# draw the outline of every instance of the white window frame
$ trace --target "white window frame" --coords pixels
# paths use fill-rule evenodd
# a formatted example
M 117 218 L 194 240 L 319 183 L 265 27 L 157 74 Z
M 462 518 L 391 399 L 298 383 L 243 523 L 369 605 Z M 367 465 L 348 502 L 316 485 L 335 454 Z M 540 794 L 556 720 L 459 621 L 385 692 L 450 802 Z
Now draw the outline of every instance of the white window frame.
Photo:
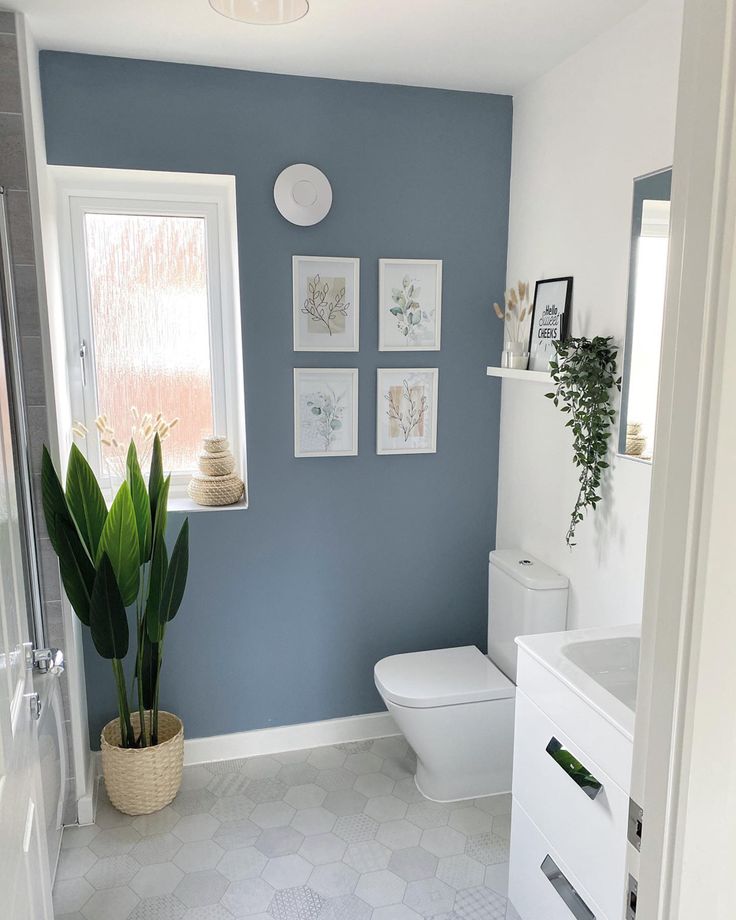
M 50 167 L 56 190 L 68 382 L 73 419 L 81 421 L 93 433 L 95 417 L 105 409 L 97 404 L 95 354 L 88 286 L 84 224 L 86 213 L 157 214 L 204 218 L 206 225 L 208 296 L 214 433 L 226 433 L 236 460 L 236 470 L 246 483 L 246 498 L 238 505 L 247 507 L 247 483 L 242 326 L 239 290 L 235 182 L 234 176 L 73 167 Z M 189 473 L 172 474 L 171 507 L 182 510 L 202 509 L 185 497 Z M 89 435 L 83 447 L 93 468 L 104 477 L 98 438 Z

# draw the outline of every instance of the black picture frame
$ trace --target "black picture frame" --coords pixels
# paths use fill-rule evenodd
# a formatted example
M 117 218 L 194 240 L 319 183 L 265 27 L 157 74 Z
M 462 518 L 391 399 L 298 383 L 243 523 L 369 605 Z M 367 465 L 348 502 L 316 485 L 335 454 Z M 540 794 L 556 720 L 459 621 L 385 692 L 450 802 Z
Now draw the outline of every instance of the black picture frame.
M 549 362 L 556 356 L 552 347 L 545 347 L 555 341 L 565 341 L 567 337 L 572 303 L 573 276 L 564 276 L 548 279 L 541 279 L 536 281 L 529 337 L 529 370 L 549 371 Z M 547 330 L 546 334 L 540 336 L 540 329 Z M 550 290 L 545 294 L 547 286 Z M 547 319 L 546 325 L 541 324 Z

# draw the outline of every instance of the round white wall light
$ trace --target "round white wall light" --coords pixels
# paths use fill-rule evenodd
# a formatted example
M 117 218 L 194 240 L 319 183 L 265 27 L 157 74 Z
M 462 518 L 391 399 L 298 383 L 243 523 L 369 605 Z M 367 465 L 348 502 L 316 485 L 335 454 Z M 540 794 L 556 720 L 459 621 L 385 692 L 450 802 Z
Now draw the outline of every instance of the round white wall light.
M 309 9 L 308 0 L 209 0 L 211 7 L 217 12 L 231 19 L 251 24 L 266 25 L 276 25 L 290 23 L 302 18 L 306 15 Z

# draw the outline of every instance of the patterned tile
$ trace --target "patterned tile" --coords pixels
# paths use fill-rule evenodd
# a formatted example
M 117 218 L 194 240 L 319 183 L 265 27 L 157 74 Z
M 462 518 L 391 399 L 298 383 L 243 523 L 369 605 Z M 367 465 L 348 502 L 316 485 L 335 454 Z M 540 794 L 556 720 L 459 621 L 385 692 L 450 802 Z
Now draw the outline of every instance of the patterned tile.
M 463 920 L 505 920 L 506 914 L 506 899 L 485 887 L 478 887 L 458 892 L 455 903 L 454 910 L 456 915 Z
M 272 900 L 269 909 L 269 914 L 276 920 L 314 920 L 321 915 L 322 900 L 318 894 L 310 888 L 300 886 L 277 891 Z
M 64 835 L 54 898 L 56 916 L 69 920 L 299 920 L 502 920 L 507 909 L 508 847 L 511 800 L 505 795 L 446 805 L 427 801 L 414 784 L 415 756 L 402 736 L 186 767 L 181 790 L 172 805 L 155 814 L 133 818 L 117 813 L 101 787 L 97 825 L 69 828 Z

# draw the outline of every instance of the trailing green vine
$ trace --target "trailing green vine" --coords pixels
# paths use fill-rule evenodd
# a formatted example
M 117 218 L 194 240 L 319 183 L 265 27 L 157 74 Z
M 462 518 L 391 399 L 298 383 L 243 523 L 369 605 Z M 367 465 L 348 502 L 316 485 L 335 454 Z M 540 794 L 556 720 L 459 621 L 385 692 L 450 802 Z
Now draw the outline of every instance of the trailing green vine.
M 566 536 L 566 544 L 573 548 L 576 528 L 588 508 L 595 510 L 601 499 L 600 489 L 602 476 L 609 465 L 606 460 L 615 412 L 611 402 L 611 392 L 613 388 L 621 389 L 621 378 L 616 376 L 616 362 L 618 347 L 612 344 L 612 337 L 596 337 L 592 339 L 581 337 L 555 343 L 556 359 L 550 362 L 551 375 L 556 387 L 555 391 L 546 394 L 562 412 L 571 415 L 565 426 L 572 429 L 574 462 L 580 469 L 579 481 L 580 487 Z

